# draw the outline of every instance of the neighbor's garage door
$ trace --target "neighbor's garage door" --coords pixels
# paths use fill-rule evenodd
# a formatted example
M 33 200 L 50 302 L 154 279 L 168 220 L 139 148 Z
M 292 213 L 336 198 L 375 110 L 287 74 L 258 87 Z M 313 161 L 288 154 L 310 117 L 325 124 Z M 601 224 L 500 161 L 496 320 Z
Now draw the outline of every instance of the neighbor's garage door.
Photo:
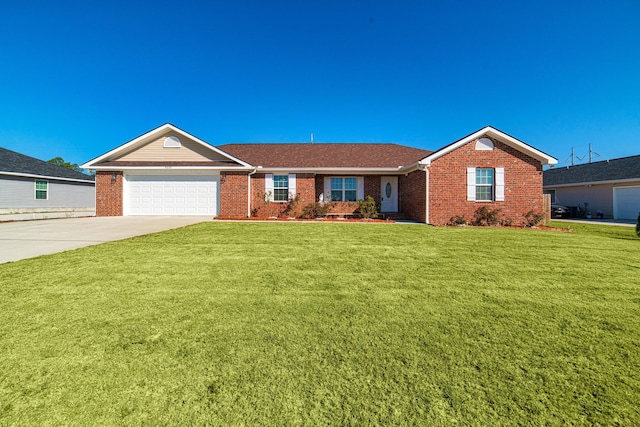
M 217 215 L 217 207 L 219 180 L 218 176 L 145 176 L 127 175 L 126 179 L 124 199 L 124 215 Z
M 614 187 L 614 219 L 637 219 L 640 211 L 640 186 L 634 187 Z

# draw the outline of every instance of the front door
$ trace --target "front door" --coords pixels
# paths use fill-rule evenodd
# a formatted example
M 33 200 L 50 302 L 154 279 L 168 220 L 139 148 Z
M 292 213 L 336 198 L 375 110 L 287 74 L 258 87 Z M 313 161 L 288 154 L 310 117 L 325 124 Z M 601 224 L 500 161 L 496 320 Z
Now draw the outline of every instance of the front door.
M 398 212 L 398 195 L 397 191 L 398 185 L 398 176 L 383 176 L 381 179 L 381 212 Z

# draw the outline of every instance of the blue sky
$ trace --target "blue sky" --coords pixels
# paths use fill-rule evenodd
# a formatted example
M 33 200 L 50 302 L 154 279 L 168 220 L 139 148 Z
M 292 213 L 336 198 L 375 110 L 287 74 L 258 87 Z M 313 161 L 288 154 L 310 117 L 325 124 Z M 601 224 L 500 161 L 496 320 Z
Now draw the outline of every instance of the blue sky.
M 45 160 L 58 156 L 73 163 L 83 163 L 168 121 L 214 145 L 236 142 L 306 142 L 312 132 L 316 142 L 391 142 L 435 150 L 489 124 L 557 158 L 563 166 L 574 148 L 579 157 L 587 155 L 591 143 L 600 160 L 640 154 L 640 1 L 634 0 L 603 2 L 581 1 L 490 2 L 450 1 L 269 1 L 33 2 L 0 2 L 0 146 Z

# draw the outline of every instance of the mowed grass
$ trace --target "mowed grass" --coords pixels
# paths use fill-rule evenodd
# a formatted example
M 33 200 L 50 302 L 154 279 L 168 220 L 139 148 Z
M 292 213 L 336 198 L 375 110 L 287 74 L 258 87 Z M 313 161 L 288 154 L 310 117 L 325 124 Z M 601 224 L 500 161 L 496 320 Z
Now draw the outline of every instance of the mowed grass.
M 278 223 L 205 223 L 189 227 L 0 266 L 0 425 L 593 425 L 640 425 L 640 242 L 632 228 L 573 225 L 574 233 L 493 228 L 437 228 L 421 225 Z

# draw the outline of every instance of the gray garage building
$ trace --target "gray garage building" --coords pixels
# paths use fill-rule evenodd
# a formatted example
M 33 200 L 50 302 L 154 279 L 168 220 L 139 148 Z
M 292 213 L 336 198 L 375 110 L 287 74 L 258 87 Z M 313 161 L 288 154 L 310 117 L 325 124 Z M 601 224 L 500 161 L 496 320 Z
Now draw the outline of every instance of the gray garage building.
M 543 189 L 546 194 L 550 194 L 552 203 L 568 206 L 579 206 L 595 217 L 599 210 L 605 218 L 624 219 L 636 219 L 640 211 L 640 155 L 546 170 L 543 174 Z

